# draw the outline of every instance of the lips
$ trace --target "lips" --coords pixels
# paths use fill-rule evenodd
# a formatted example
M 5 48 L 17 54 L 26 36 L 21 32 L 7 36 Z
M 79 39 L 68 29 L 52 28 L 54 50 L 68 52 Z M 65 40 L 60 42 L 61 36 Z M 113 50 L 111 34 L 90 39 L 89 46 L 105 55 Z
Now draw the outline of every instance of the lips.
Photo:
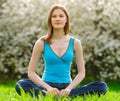
M 62 24 L 60 23 L 54 23 L 57 24 Z

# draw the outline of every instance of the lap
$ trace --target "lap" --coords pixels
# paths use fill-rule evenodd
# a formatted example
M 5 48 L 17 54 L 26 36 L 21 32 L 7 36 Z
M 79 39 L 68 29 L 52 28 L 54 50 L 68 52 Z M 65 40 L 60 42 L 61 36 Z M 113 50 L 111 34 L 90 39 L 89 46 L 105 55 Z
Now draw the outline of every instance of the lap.
M 72 89 L 70 93 L 70 96 L 79 95 L 84 95 L 86 93 L 94 92 L 105 93 L 107 91 L 107 87 L 106 83 L 101 81 L 96 81 L 98 82 L 92 82 L 82 86 L 78 88 Z M 24 78 L 22 79 L 17 82 L 17 87 L 19 85 L 27 92 L 31 90 L 32 89 L 36 91 L 41 91 L 45 89 L 41 86 L 36 85 L 35 83 L 30 80 L 26 78 Z M 48 84 L 53 87 L 60 89 L 58 90 L 64 89 L 70 84 L 68 83 L 64 84 L 60 83 L 62 84 L 56 83 L 51 83 L 45 82 Z
M 20 80 L 17 82 L 17 85 L 19 85 L 24 89 L 39 89 L 43 90 L 44 88 L 41 86 L 36 85 L 35 83 L 30 80 L 26 78 L 24 78 Z
M 20 80 L 19 79 L 18 84 L 20 84 L 23 88 L 28 87 L 26 88 L 30 87 L 29 88 L 37 87 L 41 89 L 45 89 L 42 87 L 37 85 L 33 82 L 30 80 L 26 78 L 24 78 Z M 58 90 L 64 89 L 70 84 L 68 83 L 58 83 L 46 82 L 46 83 L 52 87 L 56 88 L 60 89 Z
M 95 92 L 100 93 L 105 93 L 107 90 L 107 84 L 106 83 L 101 81 L 96 81 L 98 82 L 91 82 L 78 88 L 73 89 L 70 93 L 71 96 L 76 95 L 83 95 L 89 93 L 93 94 L 91 93 L 97 93 Z

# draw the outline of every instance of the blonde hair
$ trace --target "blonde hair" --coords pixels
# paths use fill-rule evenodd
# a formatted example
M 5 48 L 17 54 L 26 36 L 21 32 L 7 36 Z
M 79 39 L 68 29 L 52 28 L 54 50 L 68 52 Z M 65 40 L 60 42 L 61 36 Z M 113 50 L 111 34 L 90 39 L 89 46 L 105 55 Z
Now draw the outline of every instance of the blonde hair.
M 66 35 L 67 35 L 69 31 L 69 17 L 68 13 L 66 9 L 63 5 L 58 4 L 54 4 L 51 8 L 48 16 L 48 30 L 47 35 L 43 36 L 42 39 L 46 41 L 46 42 L 50 44 L 51 43 L 50 39 L 51 39 L 53 32 L 53 28 L 51 23 L 51 19 L 53 11 L 57 9 L 61 9 L 65 14 L 67 18 L 67 21 L 64 27 L 65 36 Z

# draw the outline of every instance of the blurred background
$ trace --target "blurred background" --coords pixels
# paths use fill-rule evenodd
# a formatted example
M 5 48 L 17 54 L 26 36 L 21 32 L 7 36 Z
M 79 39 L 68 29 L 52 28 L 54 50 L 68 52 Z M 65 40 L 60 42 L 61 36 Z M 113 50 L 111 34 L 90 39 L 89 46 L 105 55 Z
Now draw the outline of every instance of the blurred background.
M 31 55 L 33 46 L 36 40 L 47 33 L 47 18 L 49 10 L 52 5 L 56 3 L 63 4 L 68 10 L 70 17 L 70 30 L 69 34 L 81 40 L 83 48 L 85 64 L 86 68 L 86 76 L 85 80 L 89 81 L 102 80 L 106 81 L 109 80 L 120 80 L 120 0 L 0 0 L 0 83 L 6 83 L 12 80 L 19 80 L 20 78 L 27 77 L 27 70 Z M 44 66 L 43 60 L 44 59 L 40 58 L 37 69 L 37 73 L 41 76 L 43 72 Z M 71 73 L 73 79 L 77 71 L 76 64 L 74 59 L 72 66 Z

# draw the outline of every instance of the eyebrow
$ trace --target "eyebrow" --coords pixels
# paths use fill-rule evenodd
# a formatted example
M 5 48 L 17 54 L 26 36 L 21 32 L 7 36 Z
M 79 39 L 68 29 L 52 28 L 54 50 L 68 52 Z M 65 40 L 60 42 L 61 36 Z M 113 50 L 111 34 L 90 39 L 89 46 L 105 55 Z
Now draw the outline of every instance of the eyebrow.
M 58 14 L 61 15 L 66 15 L 64 14 Z M 51 14 L 54 15 L 58 15 L 56 14 Z

